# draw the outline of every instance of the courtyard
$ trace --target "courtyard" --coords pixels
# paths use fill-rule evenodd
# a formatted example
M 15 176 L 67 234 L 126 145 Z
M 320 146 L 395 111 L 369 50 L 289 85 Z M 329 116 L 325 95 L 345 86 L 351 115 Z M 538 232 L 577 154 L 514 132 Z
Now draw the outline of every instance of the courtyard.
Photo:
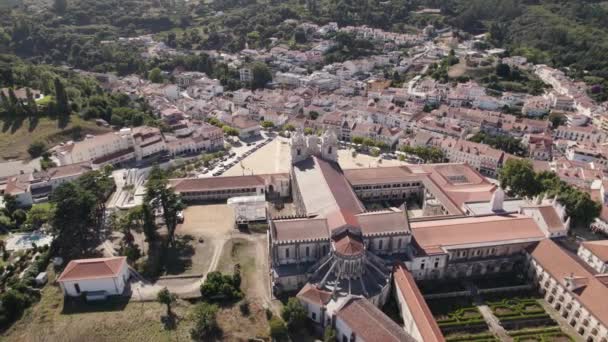
M 479 341 L 489 342 L 494 341 L 564 342 L 569 341 L 579 341 L 578 336 L 566 325 L 561 324 L 558 318 L 533 287 L 526 288 L 526 280 L 515 272 L 511 273 L 477 278 L 446 280 L 438 282 L 428 281 L 419 283 L 419 287 L 429 306 L 434 317 L 447 340 L 452 342 Z

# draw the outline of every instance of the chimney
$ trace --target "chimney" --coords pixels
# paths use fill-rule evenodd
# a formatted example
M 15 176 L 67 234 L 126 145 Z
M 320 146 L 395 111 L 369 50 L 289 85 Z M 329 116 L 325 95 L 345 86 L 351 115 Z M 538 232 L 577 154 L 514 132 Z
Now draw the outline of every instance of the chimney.
M 498 187 L 496 191 L 493 194 L 490 202 L 491 210 L 494 212 L 503 212 L 504 210 L 503 206 L 504 200 L 504 195 L 505 197 L 504 190 L 500 187 Z

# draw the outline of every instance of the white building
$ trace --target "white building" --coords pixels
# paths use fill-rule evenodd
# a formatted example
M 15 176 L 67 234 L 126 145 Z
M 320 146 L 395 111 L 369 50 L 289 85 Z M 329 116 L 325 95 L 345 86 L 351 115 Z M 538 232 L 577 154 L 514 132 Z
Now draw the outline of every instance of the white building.
M 88 298 L 102 298 L 111 295 L 119 295 L 123 294 L 130 276 L 128 266 L 126 261 L 126 257 L 112 257 L 108 258 L 99 258 L 72 260 L 68 264 L 57 280 L 65 296 L 76 297 L 84 295 Z
M 577 252 L 578 256 L 591 267 L 598 272 L 603 274 L 608 272 L 608 240 L 602 240 L 598 241 L 586 241 L 581 243 Z

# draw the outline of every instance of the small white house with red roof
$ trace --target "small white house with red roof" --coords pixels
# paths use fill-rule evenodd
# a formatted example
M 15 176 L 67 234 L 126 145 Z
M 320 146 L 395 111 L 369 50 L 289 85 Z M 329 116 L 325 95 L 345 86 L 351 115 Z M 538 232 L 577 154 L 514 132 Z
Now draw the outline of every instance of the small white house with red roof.
M 71 260 L 68 264 L 57 280 L 66 296 L 76 297 L 84 294 L 88 297 L 105 297 L 111 295 L 119 295 L 123 294 L 129 278 L 129 269 L 126 261 L 126 257 L 112 257 L 108 258 L 98 258 Z

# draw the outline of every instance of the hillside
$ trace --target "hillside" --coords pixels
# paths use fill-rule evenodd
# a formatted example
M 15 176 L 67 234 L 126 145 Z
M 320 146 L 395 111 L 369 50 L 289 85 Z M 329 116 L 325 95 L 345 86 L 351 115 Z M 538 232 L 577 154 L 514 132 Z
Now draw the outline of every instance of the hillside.
M 59 128 L 56 121 L 45 117 L 41 118 L 35 126 L 31 126 L 28 119 L 18 125 L 2 125 L 0 133 L 0 160 L 25 159 L 30 158 L 26 150 L 33 141 L 44 141 L 49 147 L 59 142 L 72 139 L 74 134 L 82 135 L 89 134 L 96 134 L 110 131 L 106 128 L 98 126 L 93 121 L 86 121 L 73 114 L 69 123 L 65 128 Z

